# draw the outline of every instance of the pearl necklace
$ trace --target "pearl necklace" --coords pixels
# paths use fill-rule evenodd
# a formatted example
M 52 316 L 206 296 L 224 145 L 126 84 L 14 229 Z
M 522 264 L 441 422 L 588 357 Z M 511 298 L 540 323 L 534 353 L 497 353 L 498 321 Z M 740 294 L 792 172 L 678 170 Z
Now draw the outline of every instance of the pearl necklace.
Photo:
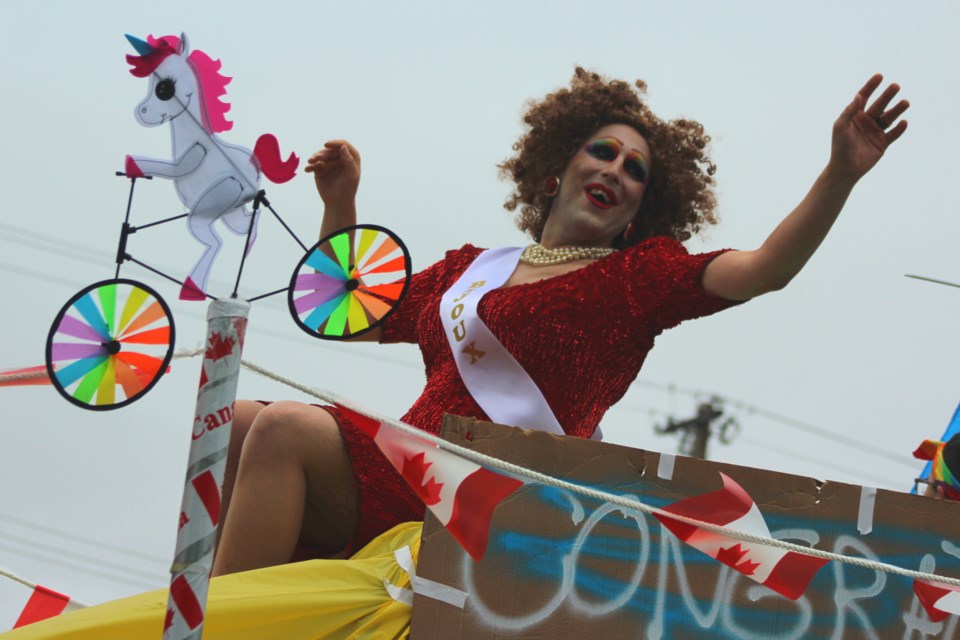
M 519 259 L 522 263 L 534 266 L 545 266 L 561 264 L 567 262 L 582 259 L 599 259 L 610 255 L 615 249 L 607 247 L 575 247 L 567 246 L 550 249 L 537 243 L 526 246 Z

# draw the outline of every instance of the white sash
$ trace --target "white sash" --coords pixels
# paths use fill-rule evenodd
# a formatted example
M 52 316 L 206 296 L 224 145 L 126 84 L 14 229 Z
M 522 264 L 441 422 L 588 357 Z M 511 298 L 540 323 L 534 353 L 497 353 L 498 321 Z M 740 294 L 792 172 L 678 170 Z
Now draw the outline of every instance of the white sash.
M 477 315 L 477 307 L 484 294 L 502 286 L 514 271 L 523 248 L 502 248 L 483 251 L 443 295 L 440 304 L 441 321 L 460 375 L 468 391 L 491 420 L 499 423 L 541 430 L 560 435 L 565 433 L 540 390 L 524 369 L 504 347 Z M 591 439 L 602 439 L 601 431 L 598 427 Z

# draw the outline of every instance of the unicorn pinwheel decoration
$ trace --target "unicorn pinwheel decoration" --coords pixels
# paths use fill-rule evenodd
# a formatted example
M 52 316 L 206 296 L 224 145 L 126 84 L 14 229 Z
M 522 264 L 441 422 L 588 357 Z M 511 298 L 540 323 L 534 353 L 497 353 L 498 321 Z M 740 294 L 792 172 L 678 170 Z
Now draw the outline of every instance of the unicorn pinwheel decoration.
M 201 638 L 218 524 L 225 464 L 248 314 L 253 301 L 284 293 L 293 319 L 307 333 L 320 339 L 345 340 L 373 330 L 396 309 L 407 290 L 412 269 L 408 250 L 394 233 L 378 225 L 360 224 L 338 229 L 308 248 L 273 209 L 260 188 L 260 172 L 275 183 L 293 178 L 300 160 L 292 153 L 284 162 L 275 136 L 261 135 L 253 151 L 223 141 L 215 134 L 233 128 L 225 116 L 230 105 L 222 101 L 229 78 L 219 74 L 221 63 L 198 50 L 189 53 L 186 36 L 150 37 L 145 41 L 126 35 L 138 55 L 127 55 L 133 76 L 150 79 L 147 97 L 136 106 L 135 118 L 146 127 L 170 123 L 174 143 L 171 160 L 128 155 L 122 176 L 130 181 L 126 210 L 118 241 L 114 277 L 87 286 L 68 300 L 56 317 L 48 333 L 46 347 L 46 378 L 64 398 L 80 408 L 102 411 L 125 406 L 144 396 L 166 372 L 173 355 L 175 328 L 169 306 L 152 287 L 120 276 L 121 267 L 128 260 L 181 286 L 180 299 L 215 298 L 204 292 L 210 270 L 223 244 L 213 225 L 220 218 L 232 232 L 248 236 L 231 296 L 213 299 L 207 312 L 207 331 L 184 489 L 163 636 L 167 640 Z M 285 287 L 245 299 L 237 299 L 240 279 L 262 206 L 269 209 L 305 253 Z M 200 259 L 183 282 L 133 257 L 127 248 L 131 233 L 186 217 L 189 231 L 205 246 Z M 170 178 L 188 212 L 136 226 L 130 222 L 136 180 L 154 177 Z M 0 372 L 0 386 L 35 377 L 37 371 Z
M 225 142 L 215 134 L 232 129 L 233 123 L 225 118 L 230 105 L 221 100 L 231 79 L 220 74 L 221 63 L 199 50 L 189 51 L 185 33 L 178 37 L 170 35 L 154 38 L 151 34 L 146 41 L 126 35 L 139 55 L 126 55 L 133 76 L 150 78 L 147 96 L 135 109 L 135 118 L 144 126 L 151 127 L 169 123 L 172 131 L 173 156 L 170 160 L 130 155 L 126 156 L 125 171 L 129 177 L 160 177 L 173 180 L 179 197 L 187 210 L 188 231 L 204 246 L 203 253 L 181 287 L 180 299 L 203 300 L 210 270 L 222 246 L 222 241 L 213 225 L 220 218 L 229 230 L 238 235 L 248 234 L 246 252 L 251 248 L 256 232 L 256 216 L 246 207 L 260 194 L 260 172 L 273 182 L 282 183 L 294 177 L 300 159 L 293 154 L 283 161 L 275 135 L 265 133 L 257 141 L 253 150 Z

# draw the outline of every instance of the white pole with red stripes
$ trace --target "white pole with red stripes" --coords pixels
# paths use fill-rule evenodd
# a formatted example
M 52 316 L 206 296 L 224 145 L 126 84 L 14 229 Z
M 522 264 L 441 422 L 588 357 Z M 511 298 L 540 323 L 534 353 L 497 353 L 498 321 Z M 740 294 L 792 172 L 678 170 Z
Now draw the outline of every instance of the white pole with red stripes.
M 214 300 L 207 309 L 207 334 L 192 432 L 188 466 L 182 502 L 174 562 L 171 567 L 171 583 L 163 634 L 164 640 L 198 640 L 202 635 L 205 609 L 220 513 L 220 503 L 244 338 L 250 306 L 248 302 L 236 299 Z

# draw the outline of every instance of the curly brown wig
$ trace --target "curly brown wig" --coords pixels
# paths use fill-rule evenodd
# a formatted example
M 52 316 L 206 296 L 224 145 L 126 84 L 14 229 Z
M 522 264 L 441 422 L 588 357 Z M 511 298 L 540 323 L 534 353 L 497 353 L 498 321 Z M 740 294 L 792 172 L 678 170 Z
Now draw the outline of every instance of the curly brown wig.
M 530 101 L 523 119 L 529 130 L 512 146 L 516 154 L 499 165 L 501 178 L 513 180 L 516 187 L 503 206 L 508 210 L 522 209 L 516 221 L 519 228 L 540 240 L 553 198 L 544 194 L 544 183 L 549 177 L 561 175 L 568 162 L 595 131 L 609 124 L 623 124 L 633 127 L 645 138 L 651 150 L 650 171 L 640 215 L 636 220 L 640 233 L 634 232 L 630 240 L 618 239 L 614 246 L 621 248 L 653 236 L 667 236 L 684 242 L 704 226 L 716 223 L 716 198 L 713 190 L 715 167 L 705 150 L 710 140 L 698 122 L 681 119 L 665 122 L 652 113 L 643 100 L 647 85 L 638 79 L 634 86 L 620 80 L 608 80 L 599 74 L 576 67 L 570 86 L 549 94 L 541 101 Z

